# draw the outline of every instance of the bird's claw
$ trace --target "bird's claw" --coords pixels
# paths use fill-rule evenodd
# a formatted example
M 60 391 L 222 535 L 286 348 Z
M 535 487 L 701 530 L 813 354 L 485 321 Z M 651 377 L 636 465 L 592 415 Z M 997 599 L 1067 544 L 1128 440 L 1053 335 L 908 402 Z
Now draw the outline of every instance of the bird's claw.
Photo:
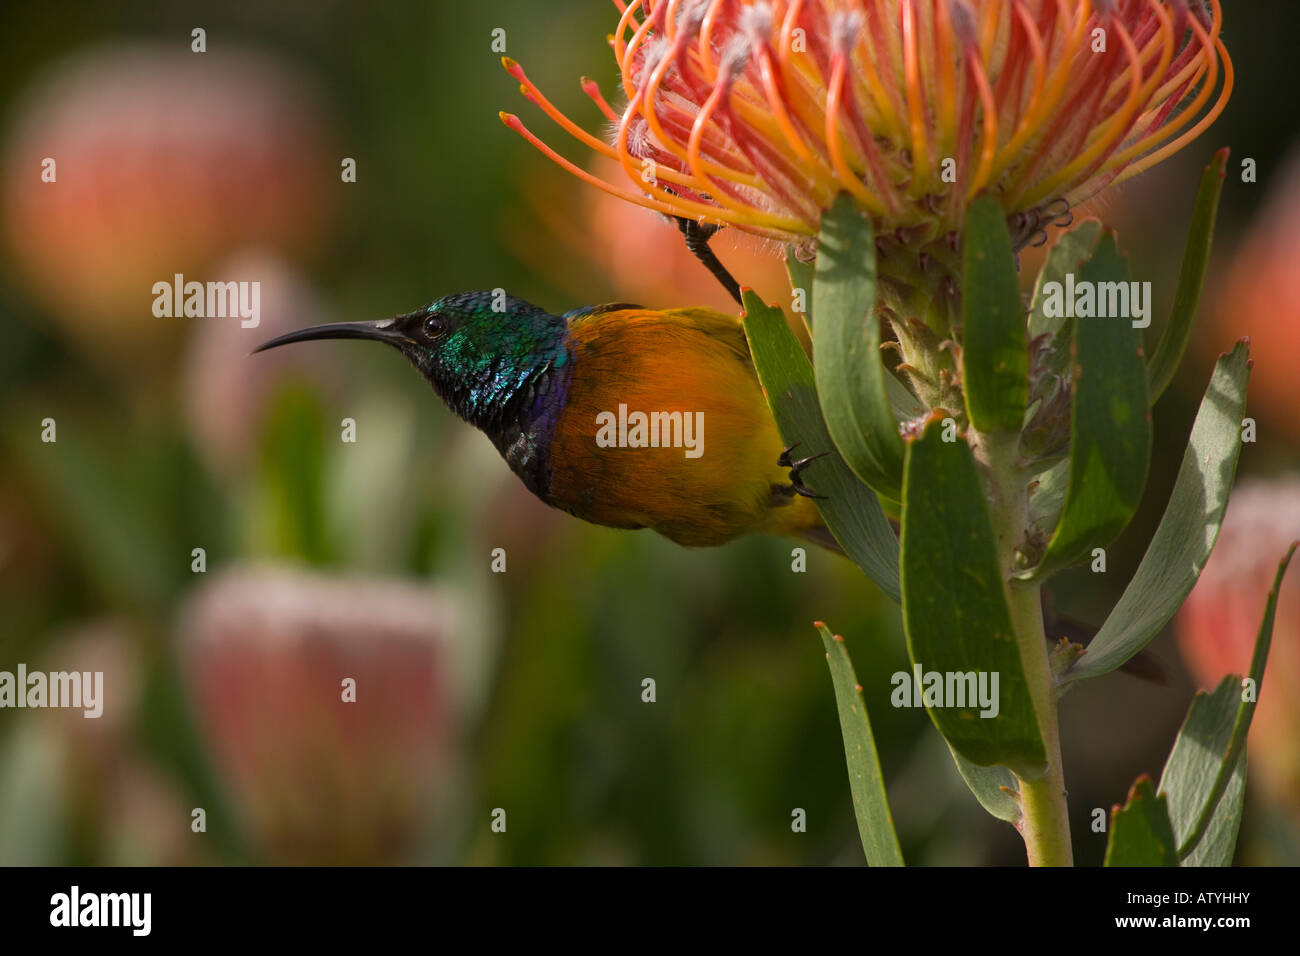
M 739 284 L 716 256 L 709 244 L 710 240 L 722 226 L 703 223 L 687 217 L 673 216 L 676 224 L 683 235 L 688 249 L 710 272 L 720 283 L 737 304 L 743 306 L 743 300 Z
M 791 492 L 804 497 L 825 500 L 827 496 L 818 494 L 804 484 L 800 475 L 803 470 L 814 461 L 829 454 L 829 452 L 824 452 L 802 458 L 798 460 L 792 460 L 791 453 L 800 443 L 796 443 L 783 450 L 777 461 L 778 466 L 790 469 Z

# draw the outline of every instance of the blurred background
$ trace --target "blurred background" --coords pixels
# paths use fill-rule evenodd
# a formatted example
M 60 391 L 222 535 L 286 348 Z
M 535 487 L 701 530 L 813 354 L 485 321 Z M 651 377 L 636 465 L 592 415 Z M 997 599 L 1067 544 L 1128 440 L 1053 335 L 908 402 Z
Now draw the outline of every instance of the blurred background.
M 833 695 L 814 618 L 844 634 L 866 692 L 906 858 L 913 864 L 1022 864 L 1019 836 L 977 807 L 924 713 L 890 708 L 888 674 L 908 667 L 897 608 L 842 559 L 812 552 L 806 574 L 791 573 L 790 544 L 759 538 L 692 552 L 651 534 L 595 528 L 542 506 L 513 477 L 483 436 L 454 420 L 395 351 L 331 342 L 247 357 L 267 337 L 305 324 L 398 315 L 455 290 L 501 287 L 556 311 L 601 301 L 730 306 L 669 224 L 577 184 L 502 126 L 495 112 L 506 108 L 567 150 L 498 64 L 492 30 L 561 108 L 599 128 L 577 78 L 589 74 L 612 96 L 617 72 L 604 41 L 617 16 L 603 0 L 383 4 L 226 2 L 8 5 L 0 55 L 0 669 L 104 671 L 104 717 L 57 710 L 0 710 L 0 864 L 167 863 L 860 864 Z M 1119 802 L 1138 773 L 1158 775 L 1194 690 L 1246 665 L 1273 566 L 1300 529 L 1300 427 L 1294 366 L 1300 345 L 1300 131 L 1288 71 L 1300 10 L 1291 0 L 1226 0 L 1226 35 L 1239 83 L 1225 116 L 1192 147 L 1102 201 L 1140 278 L 1154 281 L 1157 317 L 1168 314 L 1199 172 L 1219 145 L 1233 148 L 1202 319 L 1177 384 L 1154 411 L 1157 443 L 1146 503 L 1099 575 L 1064 575 L 1054 587 L 1057 609 L 1089 625 L 1101 623 L 1160 518 L 1212 360 L 1244 334 L 1255 343 L 1250 412 L 1258 421 L 1219 549 L 1192 601 L 1152 649 L 1171 676 L 1166 688 L 1115 675 L 1079 687 L 1062 702 L 1066 768 L 1079 862 L 1100 863 L 1106 838 L 1089 830 L 1092 809 Z M 1300 574 L 1284 595 L 1252 745 L 1241 863 L 1300 863 Z M 155 318 L 152 285 L 175 275 L 261 283 L 259 328 L 229 318 Z M 714 244 L 742 283 L 782 296 L 782 264 L 722 233 Z M 341 678 L 356 679 L 356 703 L 341 701 Z M 1257 182 L 1241 182 L 1241 159 L 1256 160 Z M 491 572 L 492 549 L 506 549 L 507 572 Z M 641 701 L 644 678 L 656 680 L 656 703 Z M 192 53 L 193 29 L 205 30 L 206 53 Z M 356 442 L 341 441 L 343 419 L 354 419 Z

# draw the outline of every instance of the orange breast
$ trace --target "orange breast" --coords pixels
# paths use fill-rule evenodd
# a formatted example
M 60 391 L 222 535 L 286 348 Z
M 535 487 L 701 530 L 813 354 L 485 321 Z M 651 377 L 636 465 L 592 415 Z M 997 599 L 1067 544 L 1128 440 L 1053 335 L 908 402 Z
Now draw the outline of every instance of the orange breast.
M 822 522 L 809 501 L 773 495 L 774 487 L 788 484 L 788 471 L 775 464 L 783 446 L 750 363 L 739 320 L 710 311 L 664 312 L 626 310 L 575 320 L 570 329 L 574 348 L 574 371 L 567 400 L 551 445 L 550 503 L 588 521 L 623 528 L 648 527 L 683 545 L 717 545 L 749 531 L 794 533 Z

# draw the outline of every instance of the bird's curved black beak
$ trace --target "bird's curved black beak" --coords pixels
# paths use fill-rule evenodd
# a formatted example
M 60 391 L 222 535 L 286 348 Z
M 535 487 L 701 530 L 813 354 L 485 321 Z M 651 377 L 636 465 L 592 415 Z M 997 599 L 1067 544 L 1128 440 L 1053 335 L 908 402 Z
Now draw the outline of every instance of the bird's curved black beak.
M 413 341 L 405 332 L 406 322 L 411 316 L 406 315 L 393 318 L 371 321 L 333 323 L 305 328 L 284 334 L 267 341 L 253 350 L 253 354 L 284 345 L 300 342 L 329 339 L 365 339 L 383 342 L 399 347 Z

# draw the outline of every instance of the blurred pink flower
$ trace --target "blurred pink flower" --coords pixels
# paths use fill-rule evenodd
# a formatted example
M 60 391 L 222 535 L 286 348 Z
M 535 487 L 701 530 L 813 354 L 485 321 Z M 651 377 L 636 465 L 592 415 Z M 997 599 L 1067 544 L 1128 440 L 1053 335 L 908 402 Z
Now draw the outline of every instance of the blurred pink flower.
M 244 250 L 227 259 L 207 274 L 214 281 L 260 282 L 260 325 L 246 328 L 236 319 L 199 319 L 189 344 L 183 381 L 190 432 L 205 463 L 217 474 L 237 473 L 252 453 L 272 391 L 291 372 L 309 379 L 327 393 L 340 379 L 333 351 L 278 349 L 250 358 L 253 349 L 266 340 L 296 328 L 330 321 L 325 304 L 303 275 L 285 258 L 268 250 Z
M 1213 688 L 1227 673 L 1247 674 L 1268 594 L 1280 560 L 1294 540 L 1300 539 L 1300 479 L 1294 477 L 1272 483 L 1244 480 L 1233 493 L 1217 545 L 1196 586 L 1175 619 L 1179 647 L 1191 673 L 1204 687 Z M 1300 575 L 1293 565 L 1281 588 L 1270 654 L 1250 734 L 1250 772 L 1272 799 L 1300 812 Z
M 305 864 L 375 864 L 408 862 L 446 790 L 454 714 L 445 648 L 457 624 L 449 602 L 424 588 L 402 583 L 345 579 L 273 567 L 247 568 L 227 572 L 199 588 L 182 617 L 183 660 L 198 713 L 218 770 L 248 830 L 267 857 L 274 862 Z M 345 701 L 347 681 L 355 681 L 355 702 Z

